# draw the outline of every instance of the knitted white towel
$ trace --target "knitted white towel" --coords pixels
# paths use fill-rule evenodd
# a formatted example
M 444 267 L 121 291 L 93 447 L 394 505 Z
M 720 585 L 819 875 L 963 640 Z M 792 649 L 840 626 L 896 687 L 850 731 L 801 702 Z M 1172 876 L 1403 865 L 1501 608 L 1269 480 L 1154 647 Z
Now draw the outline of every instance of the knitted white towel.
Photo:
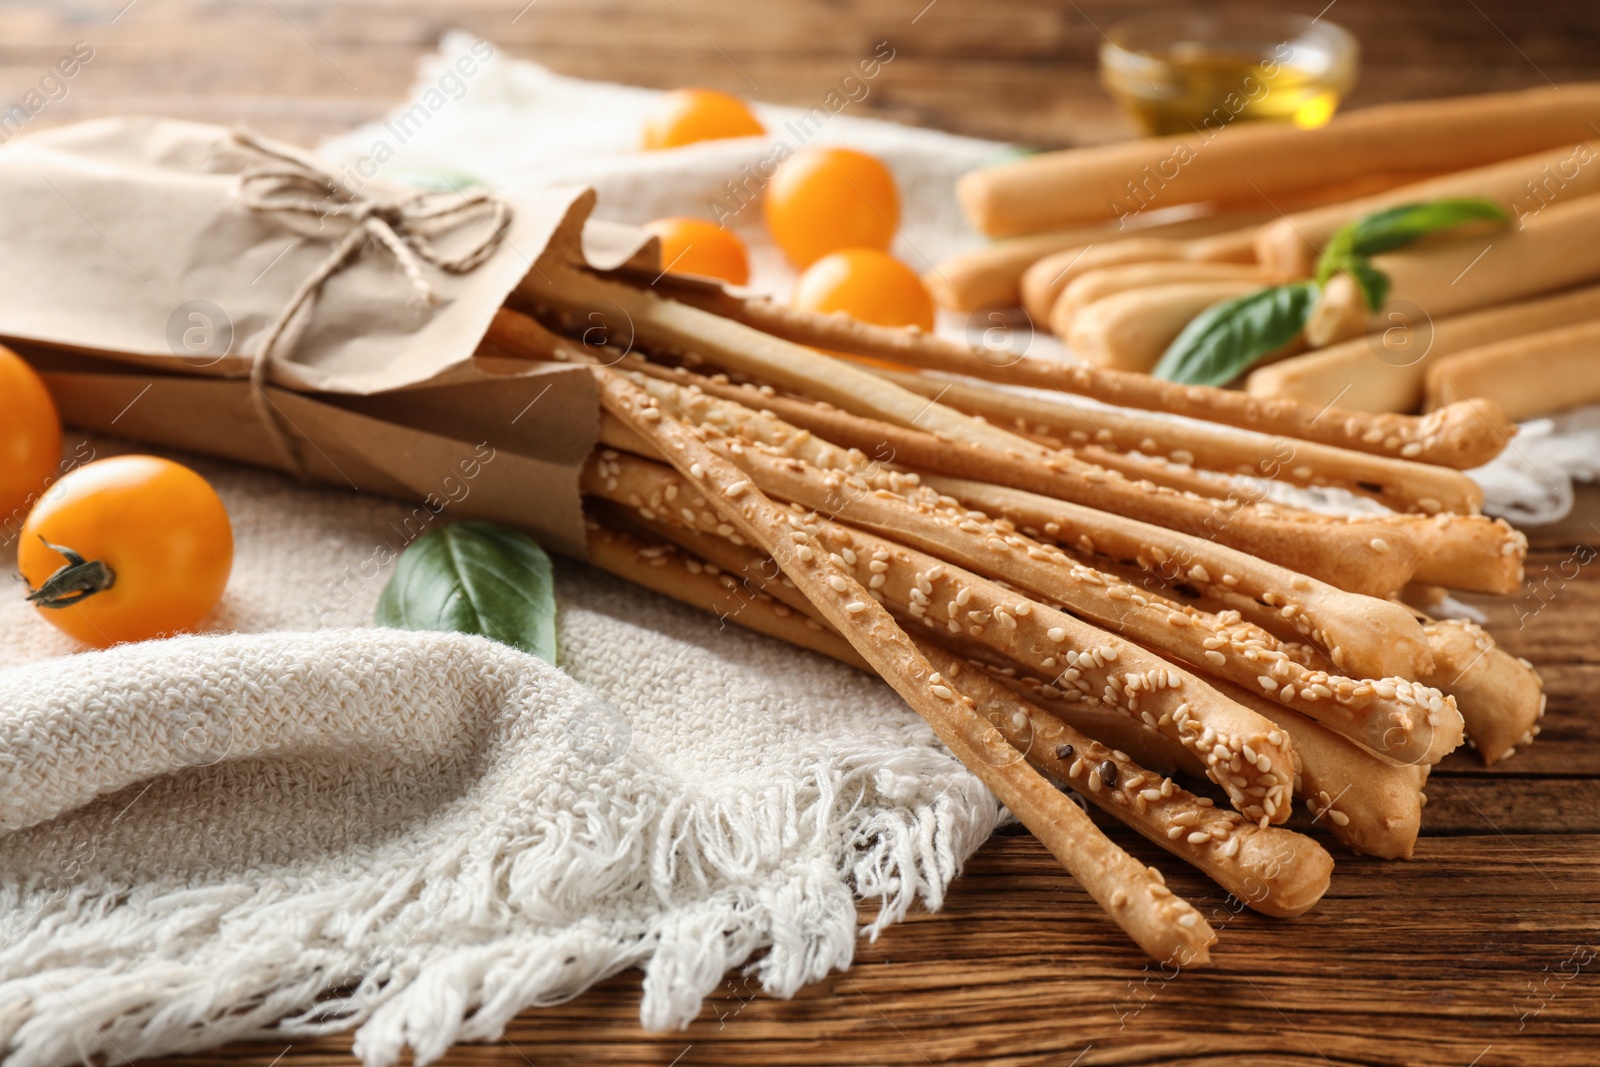
M 238 565 L 218 625 L 279 632 L 194 637 L 77 655 L 16 596 L 0 601 L 0 891 L 0 1058 L 13 1067 L 55 1067 L 93 1055 L 136 1058 L 255 1036 L 321 1032 L 360 1024 L 356 1051 L 371 1065 L 395 1063 L 408 1045 L 423 1064 L 457 1041 L 492 1038 L 520 1008 L 556 1002 L 627 966 L 645 969 L 642 1021 L 655 1028 L 686 1023 L 726 972 L 767 948 L 753 974 L 780 996 L 852 960 L 856 894 L 884 900 L 875 929 L 898 919 L 918 897 L 935 908 L 960 865 L 997 822 L 996 803 L 880 681 L 748 633 L 571 563 L 558 566 L 563 670 L 477 637 L 347 628 L 369 617 L 386 575 L 354 579 L 380 543 L 403 548 L 412 509 L 188 457 L 222 492 L 238 533 Z M 0 568 L 14 569 L 13 544 L 0 553 Z

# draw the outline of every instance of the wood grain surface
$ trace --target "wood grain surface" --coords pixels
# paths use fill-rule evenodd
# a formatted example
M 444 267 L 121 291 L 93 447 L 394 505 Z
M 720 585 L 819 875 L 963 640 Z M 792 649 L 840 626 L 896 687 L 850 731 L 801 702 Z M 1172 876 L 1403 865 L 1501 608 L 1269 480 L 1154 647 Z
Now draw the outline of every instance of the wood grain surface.
M 1287 921 L 1234 912 L 1217 888 L 1127 833 L 1112 831 L 1134 854 L 1156 863 L 1221 932 L 1213 969 L 1174 977 L 1149 964 L 1029 836 L 1002 832 L 975 856 L 939 914 L 920 914 L 860 947 L 856 966 L 780 1003 L 731 974 L 685 1032 L 647 1035 L 637 1027 L 639 976 L 623 973 L 568 1004 L 520 1016 L 499 1044 L 454 1048 L 441 1065 L 650 1065 L 1123 1064 L 1479 1067 L 1600 1063 L 1600 733 L 1594 692 L 1600 680 L 1600 566 L 1575 567 L 1574 546 L 1600 543 L 1600 495 L 1584 494 L 1573 519 L 1533 534 L 1530 585 L 1521 597 L 1484 605 L 1504 646 L 1535 661 L 1545 675 L 1551 705 L 1539 743 L 1489 772 L 1469 752 L 1450 756 L 1430 784 L 1423 839 L 1413 862 L 1383 863 L 1339 852 L 1331 893 L 1311 915 Z M 154 113 L 218 122 L 246 121 L 268 133 L 308 142 L 379 114 L 405 94 L 416 62 L 449 27 L 462 26 L 566 73 L 657 86 L 708 84 L 777 102 L 810 104 L 877 40 L 892 40 L 898 51 L 862 111 L 957 131 L 1046 145 L 1106 141 L 1125 129 L 1095 80 L 1094 54 L 1106 25 L 1152 5 L 1100 0 L 837 0 L 733 5 L 725 0 L 104 0 L 0 0 L 0 102 L 19 96 L 75 41 L 90 41 L 96 57 L 33 122 L 43 126 L 114 113 Z M 1366 55 L 1354 104 L 1600 78 L 1600 16 L 1592 0 L 1333 1 L 1325 16 L 1358 33 Z M 170 1065 L 349 1065 L 348 1039 L 235 1047 L 161 1062 Z

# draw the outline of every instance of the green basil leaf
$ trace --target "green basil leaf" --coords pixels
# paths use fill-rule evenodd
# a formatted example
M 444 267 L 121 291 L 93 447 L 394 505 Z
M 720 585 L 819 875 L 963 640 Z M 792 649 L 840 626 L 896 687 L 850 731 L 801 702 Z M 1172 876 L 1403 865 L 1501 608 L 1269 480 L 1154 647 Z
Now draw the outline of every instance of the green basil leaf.
M 1223 385 L 1237 377 L 1262 357 L 1287 344 L 1303 328 L 1320 288 L 1313 281 L 1303 281 L 1257 291 L 1213 305 L 1191 321 L 1170 345 L 1152 373 L 1156 377 L 1185 384 Z
M 1373 266 L 1369 260 L 1363 257 L 1352 257 L 1349 263 L 1339 269 L 1349 275 L 1361 291 L 1369 309 L 1375 314 L 1387 300 L 1391 284 L 1388 276 Z
M 459 632 L 482 635 L 556 663 L 557 652 L 556 617 L 553 571 L 550 559 L 535 541 L 524 535 L 488 523 L 457 523 L 427 533 L 403 552 L 375 611 L 377 625 L 403 629 Z
M 1355 260 L 1356 256 L 1353 243 L 1354 239 L 1354 229 L 1351 224 L 1340 228 L 1334 233 L 1319 258 L 1315 277 L 1319 286 L 1325 286 L 1334 275 L 1340 271 L 1348 269 L 1348 265 Z
M 1402 205 L 1369 215 L 1350 224 L 1350 250 L 1361 256 L 1372 256 L 1404 246 L 1430 233 L 1475 221 L 1509 222 L 1509 216 L 1500 206 L 1489 200 L 1477 198 L 1447 198 L 1426 202 Z

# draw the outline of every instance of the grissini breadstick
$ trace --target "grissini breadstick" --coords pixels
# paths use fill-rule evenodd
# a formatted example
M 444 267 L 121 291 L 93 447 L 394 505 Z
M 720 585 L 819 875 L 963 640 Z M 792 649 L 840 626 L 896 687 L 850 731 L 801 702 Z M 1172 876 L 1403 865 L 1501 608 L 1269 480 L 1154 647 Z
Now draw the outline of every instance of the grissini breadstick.
M 1171 780 L 1148 772 L 1122 752 L 1106 746 L 1042 710 L 993 678 L 923 639 L 917 640 L 926 657 L 955 687 L 965 693 L 1035 766 L 1074 787 L 1085 797 L 1167 851 L 1207 874 L 1213 881 L 1265 915 L 1292 916 L 1307 913 L 1326 892 L 1333 860 L 1316 842 L 1277 826 L 1262 827 L 1185 791 Z
M 1275 720 L 1293 742 L 1296 759 L 1295 792 L 1314 813 L 1313 825 L 1326 828 L 1333 836 L 1355 851 L 1390 859 L 1411 857 L 1420 824 L 1426 766 L 1416 767 L 1386 762 L 1311 720 L 1224 682 L 1218 687 Z M 1160 735 L 1148 730 L 1111 740 L 1104 731 L 1117 720 L 1097 711 L 1095 706 L 1034 677 L 1018 675 L 1001 679 L 1052 714 L 1105 743 L 1114 743 L 1146 767 L 1171 763 L 1177 756 Z M 1189 776 L 1200 773 L 1183 757 L 1178 771 Z
M 1374 498 L 1397 512 L 1422 511 L 1421 500 L 1445 512 L 1475 514 L 1482 504 L 1482 489 L 1467 476 L 1448 468 L 1356 452 L 1322 444 L 1142 415 L 1124 410 L 1081 406 L 1067 397 L 1052 399 L 1000 390 L 933 373 L 914 375 L 885 370 L 876 372 L 913 391 L 940 399 L 941 403 L 1020 433 L 1059 438 L 1065 446 L 1079 448 L 1092 443 L 1161 457 L 1175 464 L 1314 487 L 1334 487 Z
M 1600 142 L 1567 143 L 1507 161 L 1442 175 L 1351 201 L 1295 212 L 1260 227 L 1256 232 L 1256 259 L 1276 282 L 1311 276 L 1322 249 L 1338 228 L 1376 212 L 1401 205 L 1427 202 L 1444 198 L 1482 198 L 1506 205 L 1518 226 L 1539 213 L 1547 203 L 1600 192 L 1600 168 L 1589 166 L 1600 154 Z
M 640 388 L 615 373 L 596 370 L 604 407 L 670 458 L 679 473 L 716 504 L 725 519 L 772 556 L 833 627 L 931 725 L 940 738 L 1039 839 L 1152 958 L 1192 965 L 1207 962 L 1215 935 L 1196 910 L 1166 890 L 1162 882 L 1102 835 L 1081 811 L 1026 765 L 1011 762 L 1013 749 L 993 727 L 978 716 L 970 700 L 951 689 L 888 615 L 832 554 L 812 550 L 804 517 L 776 506 L 751 487 L 745 474 L 707 447 L 698 433 L 662 413 L 660 405 Z
M 1048 320 L 1054 332 L 1061 336 L 1069 335 L 1074 317 L 1078 311 L 1098 300 L 1123 292 L 1166 285 L 1213 282 L 1247 282 L 1259 286 L 1266 285 L 1265 275 L 1253 264 L 1177 260 L 1136 263 L 1096 269 L 1080 274 L 1064 287 L 1052 308 Z
M 1094 467 L 1059 452 L 1051 459 L 1035 460 L 957 442 L 816 406 L 808 409 L 773 397 L 767 403 L 833 443 L 924 472 L 1021 489 L 1207 538 L 1355 592 L 1384 598 L 1405 585 L 1424 562 L 1413 540 L 1390 524 L 1374 525 L 1374 519 L 1348 520 L 1249 503 L 1237 495 L 1220 500 L 1182 493 L 1149 483 L 1134 483 L 1116 472 Z M 1499 557 L 1482 562 L 1499 570 Z
M 723 293 L 682 289 L 681 299 L 766 332 L 801 344 L 864 355 L 911 367 L 967 375 L 981 379 L 1082 395 L 1117 406 L 1168 413 L 1367 452 L 1463 469 L 1481 466 L 1501 451 L 1516 427 L 1491 403 L 1457 404 L 1423 417 L 1341 411 L 1329 405 L 1253 397 L 1231 390 L 1174 384 L 1143 375 L 1072 365 L 1011 352 L 990 352 L 915 331 L 874 326 L 841 316 L 823 315 L 780 306 L 768 300 L 739 298 Z
M 817 467 L 863 478 L 865 487 L 908 499 L 929 513 L 957 502 L 1014 521 L 1018 513 L 1029 536 L 1061 544 L 1100 567 L 1105 560 L 1128 564 L 1169 584 L 1181 583 L 1200 595 L 1210 592 L 1226 600 L 1230 610 L 1238 603 L 1255 606 L 1295 640 L 1308 640 L 1324 651 L 1333 666 L 1359 677 L 1411 676 L 1432 666 L 1425 635 L 1406 609 L 1382 599 L 1357 595 L 1215 542 L 1113 514 L 984 483 L 903 474 L 885 464 L 889 451 L 870 458 L 861 452 L 846 452 L 754 405 L 771 403 L 786 413 L 807 414 L 803 405 L 744 387 L 723 386 L 701 379 L 704 384 L 661 395 L 686 420 L 731 436 L 740 436 Z M 615 444 L 608 422 L 602 422 L 602 440 Z M 711 397 L 735 401 L 724 405 Z
M 1278 216 L 1273 212 L 1224 213 L 1136 227 L 1125 227 L 1109 222 L 1003 240 L 946 258 L 923 277 L 930 291 L 942 306 L 960 311 L 973 311 L 981 308 L 1019 305 L 1022 296 L 1021 281 L 1024 272 L 1037 261 L 1056 253 L 1092 247 L 1109 248 L 1127 241 L 1159 238 L 1177 240 L 1200 237 L 1257 226 Z
M 1008 236 L 1121 217 L 1148 208 L 1229 199 L 1248 187 L 1267 197 L 1341 181 L 1375 170 L 1456 171 L 1595 137 L 1590 123 L 1600 110 L 1600 86 L 1568 85 L 1564 87 L 1380 106 L 1344 113 L 1319 130 L 1300 130 L 1288 125 L 1238 123 L 1219 131 L 1047 153 L 970 172 L 958 182 L 957 194 L 973 228 L 990 236 Z
M 898 606 L 912 618 L 969 637 L 1032 669 L 1060 676 L 1062 684 L 1074 687 L 1190 748 L 1247 817 L 1277 822 L 1288 816 L 1285 804 L 1292 755 L 1251 717 L 1240 717 L 1228 701 L 1218 701 L 1206 684 L 1101 629 L 922 552 L 862 530 L 852 530 L 802 510 L 809 518 L 807 544 L 834 554 L 865 583 L 874 599 Z M 658 463 L 621 457 L 617 487 L 603 490 L 591 483 L 585 487 L 615 500 L 638 494 L 651 518 L 715 534 L 721 521 L 703 493 L 682 482 Z M 672 507 L 651 507 L 674 484 L 678 488 Z M 1265 788 L 1252 795 L 1247 791 L 1258 784 Z
M 1048 451 L 1034 443 L 928 401 L 887 382 L 854 365 L 661 295 L 655 290 L 642 289 L 585 272 L 548 265 L 525 280 L 517 291 L 520 298 L 569 315 L 584 316 L 600 308 L 619 311 L 636 341 L 691 354 L 777 385 L 898 425 L 915 426 L 1026 455 L 1042 456 Z
M 1600 319 L 1502 341 L 1450 355 L 1427 368 L 1425 409 L 1430 410 L 1464 398 L 1494 397 L 1511 418 L 1520 421 L 1600 401 Z
M 1308 912 L 1327 890 L 1333 861 L 1321 847 L 1298 834 L 1274 825 L 1265 828 L 1190 792 L 1047 713 L 995 679 L 923 638 L 913 637 L 924 655 L 1031 764 L 1061 781 L 1177 857 L 1205 872 L 1219 885 L 1264 914 L 1290 917 Z M 600 568 L 732 621 L 866 669 L 864 661 L 834 631 L 799 625 L 795 613 L 782 614 L 768 595 L 794 589 L 767 576 L 781 573 L 771 558 L 721 539 L 662 524 L 651 528 L 669 539 L 690 539 L 692 553 L 705 548 L 722 555 L 721 563 L 644 544 L 591 522 L 591 557 Z M 753 579 L 751 591 L 735 596 L 730 610 L 728 581 L 741 574 Z
M 1461 352 L 1529 334 L 1600 319 L 1600 286 L 1587 286 L 1575 290 L 1436 320 L 1390 312 L 1383 328 L 1367 336 L 1292 357 L 1253 370 L 1245 384 L 1252 396 L 1285 398 L 1324 406 L 1336 402 L 1342 410 L 1370 412 L 1413 412 L 1423 407 L 1425 374 L 1432 363 Z
M 1190 668 L 1255 687 L 1388 758 L 1403 762 L 1436 762 L 1462 742 L 1462 724 L 1451 699 L 1399 676 L 1364 682 L 1301 666 L 1276 638 L 1233 617 L 1219 617 L 1170 600 L 1069 560 L 1063 552 L 1017 534 L 1011 525 L 956 507 L 912 501 L 888 491 L 868 493 L 864 484 L 853 492 L 842 482 L 830 487 L 825 475 L 798 459 L 774 456 L 754 444 L 730 456 L 764 492 L 864 528 L 1006 584 L 1186 663 Z
M 762 591 L 753 593 L 727 578 L 715 564 L 707 564 L 683 553 L 671 544 L 645 542 L 590 519 L 586 525 L 588 560 L 594 566 L 650 590 L 715 614 L 720 620 L 733 622 L 870 672 L 870 665 L 842 638 Z
M 1211 305 L 1261 289 L 1261 283 L 1245 280 L 1176 283 L 1118 293 L 1071 312 L 1069 322 L 1057 321 L 1052 310 L 1051 331 L 1062 337 L 1073 354 L 1095 367 L 1122 371 L 1147 372 L 1154 367 L 1165 350 L 1190 321 Z
M 1600 194 L 1554 202 L 1520 227 L 1485 234 L 1444 236 L 1372 258 L 1373 266 L 1391 280 L 1389 299 L 1376 314 L 1369 313 L 1357 286 L 1325 287 L 1319 300 L 1330 319 L 1343 320 L 1346 309 L 1372 329 L 1382 329 L 1391 313 L 1418 308 L 1435 320 L 1600 280 Z
M 1237 491 L 1222 499 L 1209 499 L 1151 484 L 1130 482 L 1116 472 L 1089 466 L 1063 452 L 1037 462 L 868 420 L 829 408 L 772 396 L 763 402 L 784 412 L 790 421 L 826 435 L 826 439 L 930 472 L 1003 484 L 1178 529 L 1187 529 L 1355 592 L 1387 598 L 1414 578 L 1475 591 L 1506 593 L 1520 585 L 1527 540 L 1503 521 L 1474 516 L 1371 515 L 1342 518 L 1256 501 Z M 1422 499 L 1420 506 L 1435 509 L 1439 502 Z M 726 388 L 709 382 L 705 388 L 722 392 Z
M 928 514 L 957 503 L 1013 521 L 1018 508 L 1032 521 L 1028 536 L 1062 544 L 1099 566 L 1099 558 L 1129 563 L 1168 582 L 1180 582 L 1197 591 L 1211 590 L 1258 607 L 1282 629 L 1321 648 L 1335 667 L 1361 677 L 1410 676 L 1431 667 L 1431 654 L 1419 625 L 1404 608 L 1376 598 L 1357 595 L 1215 542 L 1113 514 L 988 484 L 904 474 L 885 464 L 888 451 L 869 458 L 861 452 L 847 452 L 764 411 L 756 412 L 746 405 L 767 402 L 787 410 L 796 403 L 710 382 L 699 394 L 694 387 L 660 395 L 680 416 L 705 428 L 755 441 L 786 457 L 862 480 L 862 488 L 906 498 Z M 845 483 L 824 473 L 828 489 L 838 491 Z M 607 424 L 602 423 L 602 439 L 611 444 Z M 710 397 L 735 400 L 726 405 Z
M 1041 324 L 1050 322 L 1053 310 L 1064 290 L 1082 276 L 1102 269 L 1157 264 L 1224 264 L 1245 265 L 1253 263 L 1255 226 L 1199 238 L 1179 239 L 1172 237 L 1139 237 L 1113 245 L 1086 246 L 1064 250 L 1041 259 L 1022 274 L 1021 289 L 1023 306 L 1033 321 Z
M 1053 674 L 1058 682 L 1144 723 L 1190 749 L 1206 764 L 1208 776 L 1226 791 L 1236 810 L 1253 821 L 1271 823 L 1285 820 L 1292 786 L 1293 749 L 1259 715 L 1244 712 L 1236 703 L 1219 698 L 1207 682 L 1128 641 L 965 570 L 867 532 L 830 522 L 821 528 L 821 543 L 838 553 L 851 548 L 858 562 L 850 566 L 869 581 L 882 577 L 875 590 L 886 602 L 900 604 L 927 628 L 966 634 L 1030 670 Z M 873 570 L 874 562 L 887 565 L 884 571 Z
M 1539 723 L 1547 706 L 1541 678 L 1527 661 L 1518 659 L 1497 646 L 1492 637 L 1479 626 L 1463 620 L 1428 621 L 1424 627 L 1434 652 L 1436 669 L 1424 677 L 1428 683 L 1454 695 L 1466 724 L 1467 733 L 1487 765 L 1513 754 L 1516 746 L 1530 743 L 1540 730 Z
M 1406 540 L 1418 547 L 1423 556 L 1414 573 L 1414 581 L 1470 591 L 1509 595 L 1522 588 L 1527 547 L 1527 537 L 1502 519 L 1441 514 L 1429 515 L 1365 515 L 1361 521 L 1385 543 L 1392 541 L 1380 528 L 1388 527 L 1403 534 Z M 1307 513 L 1293 512 L 1292 518 L 1303 522 Z
M 1420 781 L 1412 767 L 1387 763 L 1317 723 L 1234 685 L 1222 681 L 1218 687 L 1232 698 L 1277 723 L 1292 740 L 1301 762 L 1297 794 L 1304 799 L 1315 820 L 1353 850 L 1385 859 L 1412 858 L 1420 826 L 1423 801 Z

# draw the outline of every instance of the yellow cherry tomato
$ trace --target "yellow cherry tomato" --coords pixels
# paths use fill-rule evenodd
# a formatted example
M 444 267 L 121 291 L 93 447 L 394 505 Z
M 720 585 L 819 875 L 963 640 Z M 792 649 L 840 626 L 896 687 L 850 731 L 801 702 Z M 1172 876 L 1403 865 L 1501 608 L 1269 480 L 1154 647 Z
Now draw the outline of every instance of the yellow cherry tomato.
M 38 611 L 52 624 L 87 646 L 102 648 L 124 642 L 141 641 L 194 629 L 220 601 L 233 565 L 233 537 L 226 509 L 211 486 L 194 471 L 166 459 L 130 454 L 94 462 L 70 472 L 40 498 L 25 523 L 19 539 L 18 562 Z
M 60 460 L 61 448 L 61 425 L 53 400 L 41 379 L 28 363 L 9 349 L 0 345 L 0 526 L 9 534 L 21 524 L 34 500 L 43 493 Z
M 832 147 L 810 147 L 802 149 L 779 166 L 765 190 L 765 216 L 772 238 L 796 267 L 804 269 L 824 255 L 847 248 L 889 248 L 900 223 L 900 201 L 895 179 L 880 160 L 856 150 Z
M 863 322 L 890 327 L 915 327 L 932 332 L 935 319 L 934 301 L 917 273 L 900 261 L 877 249 L 857 248 L 832 253 L 819 259 L 806 269 L 796 283 L 791 302 L 797 308 L 825 313 L 841 312 Z
M 745 285 L 749 278 L 748 255 L 743 241 L 734 233 L 709 221 L 683 217 L 670 217 L 647 222 L 643 228 L 660 239 L 663 268 L 671 273 L 698 275 L 722 280 L 735 285 Z
M 653 104 L 647 116 L 642 135 L 642 146 L 646 151 L 678 147 L 702 141 L 762 135 L 765 129 L 744 101 L 728 93 L 706 89 L 680 89 L 663 94 Z

